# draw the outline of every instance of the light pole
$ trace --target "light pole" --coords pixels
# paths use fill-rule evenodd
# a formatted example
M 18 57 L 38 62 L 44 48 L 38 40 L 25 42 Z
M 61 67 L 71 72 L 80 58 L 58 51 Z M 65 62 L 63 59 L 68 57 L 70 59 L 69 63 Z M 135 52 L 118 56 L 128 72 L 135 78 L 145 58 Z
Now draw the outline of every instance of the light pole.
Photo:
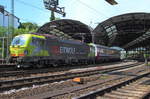
M 94 35 L 95 37 L 93 30 L 91 33 L 92 39 L 92 43 L 96 43 L 93 41 L 95 40 Z
M 94 37 L 95 33 L 94 35 L 93 28 L 90 26 L 92 25 L 92 21 L 90 21 L 90 23 L 88 27 L 90 30 L 92 42 L 93 44 L 95 39 Z
M 9 16 L 11 15 L 7 12 L 6 16 L 8 17 L 7 20 L 8 21 L 7 24 L 7 29 L 6 40 L 7 44 L 6 47 L 7 45 L 6 50 L 6 58 L 10 57 L 9 56 L 9 43 L 10 35 L 9 37 L 10 33 L 10 29 L 9 31 L 10 27 L 9 29 L 10 25 L 9 22 L 10 24 Z
M 11 15 L 10 13 L 11 17 L 10 16 L 11 20 L 11 23 L 10 28 L 11 26 L 10 36 L 10 40 L 12 40 L 12 36 L 14 32 L 14 0 L 11 0 Z
M 2 38 L 2 56 L 1 54 L 2 59 L 4 59 L 4 55 L 5 47 L 5 39 L 7 39 L 7 37 L 0 37 L 1 40 Z

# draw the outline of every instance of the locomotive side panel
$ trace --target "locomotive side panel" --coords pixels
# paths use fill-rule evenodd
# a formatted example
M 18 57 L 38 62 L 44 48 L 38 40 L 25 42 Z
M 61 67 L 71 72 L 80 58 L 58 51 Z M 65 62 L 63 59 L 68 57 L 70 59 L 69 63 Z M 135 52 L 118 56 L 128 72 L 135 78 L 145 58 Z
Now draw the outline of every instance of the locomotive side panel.
M 80 60 L 86 60 L 88 59 L 89 47 L 89 46 L 83 43 L 83 44 L 72 41 L 66 40 L 60 40 L 56 39 L 48 38 L 46 42 L 46 47 L 48 51 L 51 58 L 55 60 L 59 60 L 66 61 L 66 62 L 71 61 L 78 62 Z

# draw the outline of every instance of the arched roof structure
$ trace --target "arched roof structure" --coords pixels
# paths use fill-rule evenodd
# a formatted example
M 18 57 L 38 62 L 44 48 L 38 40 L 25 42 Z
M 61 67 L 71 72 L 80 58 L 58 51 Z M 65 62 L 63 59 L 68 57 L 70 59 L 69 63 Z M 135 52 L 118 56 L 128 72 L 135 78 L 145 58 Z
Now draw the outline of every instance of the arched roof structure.
M 104 21 L 101 23 L 99 23 L 97 27 L 93 30 L 94 34 L 94 39 L 95 43 L 100 44 L 102 44 L 108 46 L 118 46 L 123 48 L 127 50 L 131 49 L 142 46 L 140 47 L 148 46 L 150 39 L 150 13 L 129 13 L 127 14 L 119 15 L 108 19 Z
M 91 29 L 85 24 L 79 21 L 68 19 L 60 19 L 62 20 L 57 20 L 49 22 L 40 27 L 37 32 L 40 33 L 50 33 L 51 30 L 56 29 L 65 33 L 69 35 L 70 36 L 71 36 L 76 39 L 81 39 L 81 36 L 84 37 L 86 42 L 90 42 L 91 40 Z

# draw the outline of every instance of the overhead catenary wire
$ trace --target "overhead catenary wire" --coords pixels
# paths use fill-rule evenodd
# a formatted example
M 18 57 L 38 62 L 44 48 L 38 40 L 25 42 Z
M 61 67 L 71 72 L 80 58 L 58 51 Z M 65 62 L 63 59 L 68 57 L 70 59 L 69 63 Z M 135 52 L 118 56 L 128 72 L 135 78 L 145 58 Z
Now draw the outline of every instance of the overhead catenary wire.
M 14 17 L 15 17 L 19 19 L 20 21 L 20 19 L 24 21 L 35 22 L 32 20 L 30 20 L 26 18 L 22 18 L 15 15 L 15 9 L 13 13 Z M 7 10 L 3 10 L 7 13 L 3 15 L 6 16 L 10 17 L 12 12 L 8 12 Z M 7 8 L 6 6 L 5 8 Z M 13 3 L 13 5 L 14 5 L 14 4 Z M 9 18 L 9 20 L 10 20 L 10 19 Z
M 29 3 L 25 2 L 22 0 L 16 0 L 17 2 L 25 5 L 36 9 L 44 12 L 48 12 L 47 11 L 41 8 Z M 95 12 L 100 15 L 107 16 L 108 18 L 108 16 L 101 12 L 97 10 L 89 5 L 85 3 L 80 0 L 77 0 L 78 2 L 79 3 L 94 11 Z
M 97 14 L 107 16 L 105 17 L 109 17 L 107 15 L 101 12 L 96 9 L 85 3 L 80 0 L 77 0 L 79 3 L 83 5 L 97 13 Z
M 28 6 L 34 8 L 43 12 L 47 12 L 47 11 L 41 8 L 29 3 L 25 2 L 22 0 L 16 0 L 16 2 L 20 3 L 26 6 Z M 79 1 L 77 2 L 85 6 L 95 12 L 100 15 L 107 16 L 105 14 L 101 12 L 96 9 L 85 3 L 80 0 L 76 0 Z M 21 19 L 27 21 L 25 20 L 30 21 L 27 19 L 19 18 Z
M 25 2 L 21 0 L 16 0 L 17 2 L 23 4 L 27 6 L 29 6 L 36 9 L 40 10 L 44 12 L 45 12 L 47 11 L 43 9 L 32 4 Z
M 29 3 L 25 2 L 22 0 L 15 0 L 15 1 L 24 5 L 30 7 L 37 9 L 39 11 L 44 12 L 42 13 L 46 12 L 47 12 L 47 11 L 41 8 Z M 18 18 L 24 21 L 35 22 L 26 18 Z

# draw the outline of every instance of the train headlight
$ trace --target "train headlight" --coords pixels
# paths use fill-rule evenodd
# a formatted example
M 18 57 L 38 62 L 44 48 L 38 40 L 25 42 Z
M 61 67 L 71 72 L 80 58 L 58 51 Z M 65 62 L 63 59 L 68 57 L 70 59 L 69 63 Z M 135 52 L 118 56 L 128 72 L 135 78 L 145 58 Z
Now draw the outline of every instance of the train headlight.
M 17 65 L 17 68 L 20 68 L 21 66 L 22 65 Z

